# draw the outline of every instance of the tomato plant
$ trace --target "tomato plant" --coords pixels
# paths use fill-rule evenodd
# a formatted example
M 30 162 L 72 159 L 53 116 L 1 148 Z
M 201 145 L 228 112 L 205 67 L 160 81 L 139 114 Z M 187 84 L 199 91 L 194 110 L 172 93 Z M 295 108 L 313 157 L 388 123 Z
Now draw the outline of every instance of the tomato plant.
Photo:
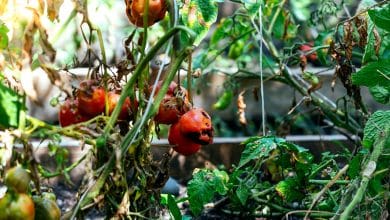
M 8 187 L 13 188 L 16 192 L 23 193 L 27 193 L 29 186 L 30 180 L 31 180 L 30 176 L 27 172 L 26 170 L 19 166 L 17 166 L 8 170 L 5 177 L 5 183 Z

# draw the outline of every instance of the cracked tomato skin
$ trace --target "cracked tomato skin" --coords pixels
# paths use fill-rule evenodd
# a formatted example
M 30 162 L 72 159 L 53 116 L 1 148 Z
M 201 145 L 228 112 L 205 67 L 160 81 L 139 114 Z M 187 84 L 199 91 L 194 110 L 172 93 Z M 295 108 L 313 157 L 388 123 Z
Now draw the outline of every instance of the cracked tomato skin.
M 191 105 L 188 99 L 188 93 L 186 89 L 182 87 L 179 87 L 175 82 L 171 82 L 168 89 L 166 94 L 160 104 L 158 112 L 154 118 L 155 122 L 158 124 L 171 124 L 175 123 L 179 120 L 180 116 L 189 110 Z M 163 81 L 160 81 L 157 86 L 155 96 L 159 91 Z M 149 89 L 150 93 L 152 90 L 152 86 Z
M 78 99 L 68 99 L 60 106 L 59 115 L 59 121 L 61 126 L 64 127 L 69 125 L 78 123 L 86 121 L 90 118 L 88 117 L 83 115 L 79 112 L 79 108 L 78 106 L 79 104 Z
M 178 123 L 174 123 L 176 124 L 171 125 L 168 138 L 169 144 L 174 145 L 173 149 L 177 152 L 185 156 L 188 156 L 194 154 L 200 150 L 201 146 L 201 145 L 194 142 L 190 139 L 186 137 L 181 133 L 180 128 L 180 124 Z
M 119 113 L 118 119 L 122 120 L 126 120 L 130 119 L 133 115 L 134 114 L 133 112 L 138 106 L 138 104 L 136 100 L 135 99 L 132 103 L 129 97 L 126 97 L 126 98 L 123 105 L 122 104 L 120 115 Z M 110 115 L 111 115 L 120 98 L 120 94 L 118 94 L 114 92 L 109 92 L 108 95 L 108 101 L 109 111 Z
M 182 134 L 186 137 L 190 139 L 194 142 L 203 145 L 205 145 L 213 143 L 213 129 L 212 125 L 211 118 L 206 111 L 201 108 L 194 108 L 182 115 L 178 122 L 180 125 L 180 130 Z
M 91 116 L 89 117 L 94 117 L 104 112 L 105 106 L 105 91 L 103 87 L 98 86 L 96 81 L 92 80 L 85 80 L 80 83 L 80 87 L 77 94 L 78 102 L 78 108 L 81 114 Z
M 35 216 L 35 209 L 34 204 L 32 200 L 27 194 L 21 193 L 10 193 L 8 191 L 4 197 L 0 199 L 0 220 L 34 220 Z
M 126 0 L 126 13 L 130 22 L 139 27 L 143 27 L 143 18 L 145 6 L 145 0 Z M 163 19 L 165 16 L 167 10 L 167 6 L 166 5 L 165 0 L 149 0 L 148 22 L 148 26 L 150 26 Z

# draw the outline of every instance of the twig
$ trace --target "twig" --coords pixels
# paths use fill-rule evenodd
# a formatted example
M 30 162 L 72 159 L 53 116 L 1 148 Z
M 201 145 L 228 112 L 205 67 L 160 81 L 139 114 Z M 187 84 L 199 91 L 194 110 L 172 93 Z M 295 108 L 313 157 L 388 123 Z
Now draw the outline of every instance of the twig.
M 304 220 L 308 219 L 309 216 L 313 208 L 329 188 L 334 184 L 335 184 L 338 179 L 348 170 L 349 166 L 347 163 L 339 172 L 338 172 L 332 180 L 328 182 L 322 190 L 316 194 L 315 198 L 314 198 L 312 203 L 309 208 L 304 217 Z

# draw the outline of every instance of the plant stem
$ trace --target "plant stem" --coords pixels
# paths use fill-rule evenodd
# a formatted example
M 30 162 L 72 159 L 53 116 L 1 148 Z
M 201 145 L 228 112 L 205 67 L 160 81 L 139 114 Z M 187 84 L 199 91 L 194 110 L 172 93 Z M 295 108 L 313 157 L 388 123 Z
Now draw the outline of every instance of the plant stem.
M 327 184 L 332 180 L 319 180 L 311 179 L 310 178 L 309 183 L 316 184 Z M 337 180 L 332 183 L 337 184 L 348 184 L 351 182 L 347 180 Z
M 363 176 L 359 187 L 352 200 L 341 215 L 340 216 L 340 220 L 346 220 L 348 219 L 355 208 L 360 202 L 363 198 L 366 191 L 366 189 L 371 178 L 376 169 L 376 166 L 379 158 L 385 146 L 387 139 L 389 138 L 390 128 L 388 128 L 384 131 L 381 131 L 381 132 L 378 138 L 376 139 L 373 150 L 369 158 L 369 160 L 366 164 L 362 174 Z

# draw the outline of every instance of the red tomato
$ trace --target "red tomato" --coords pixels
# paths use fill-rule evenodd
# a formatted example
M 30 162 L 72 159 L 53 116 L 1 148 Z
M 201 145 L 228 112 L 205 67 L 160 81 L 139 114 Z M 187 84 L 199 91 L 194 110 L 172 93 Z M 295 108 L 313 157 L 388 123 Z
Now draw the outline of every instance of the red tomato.
M 171 145 L 175 145 L 173 148 L 175 151 L 181 154 L 186 156 L 191 155 L 199 151 L 201 145 L 194 142 L 190 139 L 186 137 L 181 133 L 180 128 L 180 124 L 178 123 L 174 123 L 176 124 L 171 125 L 169 132 L 168 140 Z
M 93 117 L 98 115 L 104 112 L 105 106 L 105 92 L 104 88 L 98 86 L 96 81 L 91 80 L 87 80 L 80 83 L 80 87 L 77 94 L 78 101 L 79 103 L 78 108 L 80 112 L 84 115 L 87 115 Z
M 35 216 L 35 213 L 34 204 L 31 198 L 26 194 L 22 193 L 18 194 L 19 193 L 12 194 L 7 192 L 5 196 L 4 197 L 0 199 L 0 219 L 4 219 L 9 220 L 7 219 L 18 220 L 34 220 Z
M 118 117 L 119 119 L 124 120 L 129 119 L 133 114 L 134 109 L 137 108 L 138 104 L 135 99 L 132 107 L 132 102 L 131 102 L 129 97 L 128 96 L 125 100 L 124 104 L 122 106 L 121 111 Z M 118 102 L 121 95 L 113 92 L 109 92 L 108 95 L 108 100 L 109 110 L 110 114 L 111 114 Z
M 59 121 L 61 126 L 64 127 L 73 124 L 79 123 L 85 121 L 86 121 L 90 118 L 79 113 L 79 104 L 78 99 L 72 100 L 74 99 L 68 99 L 60 106 L 59 117 Z
M 182 134 L 190 139 L 196 143 L 203 145 L 211 144 L 213 141 L 213 129 L 211 119 L 207 112 L 200 108 L 194 108 L 187 112 L 180 118 L 178 122 L 180 125 L 180 130 Z
M 160 104 L 159 110 L 154 119 L 156 123 L 161 124 L 172 124 L 178 121 L 179 117 L 189 110 L 191 106 L 188 99 L 188 93 L 186 89 L 182 87 L 179 87 L 175 82 L 171 82 L 168 89 L 166 94 Z M 156 89 L 156 94 L 158 93 L 162 85 L 162 81 L 160 81 Z M 151 92 L 152 87 L 148 88 Z
M 143 18 L 145 6 L 145 4 L 144 6 L 145 0 L 126 0 L 126 13 L 131 23 L 132 23 L 139 27 L 143 27 Z M 166 5 L 165 0 L 149 0 L 148 22 L 148 26 L 150 26 L 164 18 L 167 10 L 167 6 Z
M 308 44 L 304 44 L 300 46 L 300 50 L 303 52 L 307 52 L 312 50 L 312 46 Z M 317 60 L 317 53 L 315 52 L 312 53 L 307 55 L 306 56 L 308 60 L 313 62 Z

